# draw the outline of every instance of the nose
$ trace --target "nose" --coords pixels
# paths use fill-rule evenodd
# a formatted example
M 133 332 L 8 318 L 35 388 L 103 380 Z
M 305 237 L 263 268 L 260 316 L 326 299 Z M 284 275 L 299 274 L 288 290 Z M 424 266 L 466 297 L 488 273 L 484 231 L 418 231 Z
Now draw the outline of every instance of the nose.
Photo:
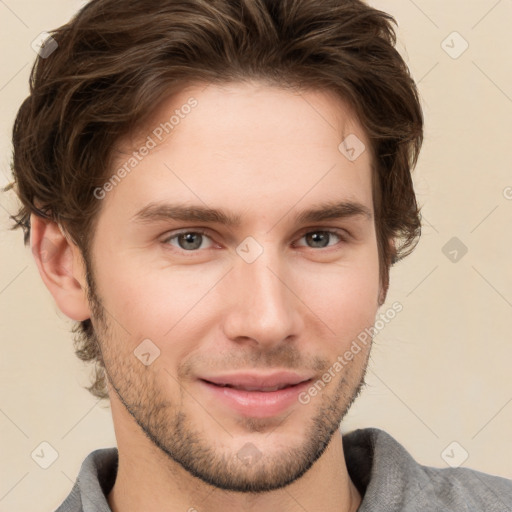
M 229 274 L 228 290 L 229 298 L 225 316 L 224 329 L 225 335 L 230 339 L 239 343 L 252 343 L 266 349 L 271 348 L 287 340 L 296 338 L 303 328 L 303 320 L 300 309 L 302 303 L 294 292 L 294 281 L 291 268 L 283 262 L 283 256 L 266 248 L 256 261 L 248 263 L 241 258 L 236 259 L 233 270 Z

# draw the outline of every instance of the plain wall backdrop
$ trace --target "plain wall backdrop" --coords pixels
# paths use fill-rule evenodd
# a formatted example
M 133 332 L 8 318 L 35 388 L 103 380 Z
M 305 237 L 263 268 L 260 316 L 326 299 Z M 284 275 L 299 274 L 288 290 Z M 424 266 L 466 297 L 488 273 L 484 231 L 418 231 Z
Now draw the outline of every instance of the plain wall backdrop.
M 512 126 L 512 42 L 511 38 L 512 0 L 400 0 L 373 0 L 370 5 L 393 14 L 398 22 L 398 47 L 419 86 L 426 123 L 424 147 L 414 175 L 417 196 L 423 212 L 423 236 L 414 253 L 391 270 L 391 287 L 383 313 L 397 300 L 404 309 L 376 335 L 365 389 L 342 424 L 342 431 L 371 426 L 387 430 L 422 464 L 440 467 L 458 464 L 512 479 L 512 446 L 510 439 L 512 421 L 511 332 L 512 306 L 512 170 L 510 152 Z M 84 458 L 94 449 L 116 445 L 110 412 L 83 388 L 89 381 L 90 369 L 77 359 L 73 352 L 70 320 L 60 313 L 40 278 L 30 250 L 23 245 L 21 231 L 9 231 L 8 213 L 14 213 L 17 202 L 12 192 L 0 194 L 1 261 L 0 272 L 1 343 L 0 376 L 0 511 L 53 511 L 69 493 Z M 0 5 L 0 186 L 11 181 L 9 164 L 11 156 L 10 135 L 16 111 L 28 92 L 28 77 L 35 55 L 30 43 L 38 34 L 64 24 L 82 3 L 69 0 L 1 0 Z M 46 470 L 36 463 L 33 452 L 41 449 L 41 442 L 49 443 L 59 456 Z

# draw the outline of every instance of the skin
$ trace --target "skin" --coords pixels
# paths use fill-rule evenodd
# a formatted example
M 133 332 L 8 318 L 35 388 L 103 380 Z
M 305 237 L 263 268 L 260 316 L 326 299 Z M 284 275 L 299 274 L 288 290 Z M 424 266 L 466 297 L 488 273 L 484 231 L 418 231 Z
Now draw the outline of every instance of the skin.
M 113 512 L 177 510 L 202 512 L 322 510 L 326 512 L 355 511 L 362 499 L 347 473 L 339 424 L 362 387 L 370 350 L 368 343 L 307 406 L 298 402 L 279 415 L 265 419 L 244 416 L 210 398 L 197 377 L 239 370 L 310 372 L 320 379 L 362 330 L 373 325 L 382 297 L 372 199 L 370 151 L 351 162 L 337 148 L 346 135 L 354 134 L 369 148 L 369 142 L 348 105 L 324 90 L 295 93 L 256 82 L 189 87 L 160 104 L 148 121 L 117 147 L 116 170 L 156 127 L 193 96 L 199 104 L 104 197 L 92 248 L 92 267 L 87 269 L 77 248 L 56 224 L 33 216 L 31 239 L 40 273 L 61 311 L 76 321 L 92 317 L 105 363 L 114 425 L 119 451 L 119 473 L 108 500 Z M 137 211 L 155 201 L 223 208 L 240 216 L 240 226 L 164 219 L 143 223 L 132 220 Z M 370 217 L 360 215 L 318 222 L 298 223 L 293 215 L 328 201 L 356 201 L 369 209 Z M 160 356 L 146 367 L 133 353 L 145 338 L 160 349 Z M 249 235 L 264 249 L 261 255 L 250 264 L 235 251 Z M 171 236 L 184 229 L 192 233 L 201 228 L 208 233 L 195 245 Z M 253 464 L 243 464 L 236 455 L 247 443 L 262 455 Z M 52 241 L 53 258 L 41 258 L 39 250 L 46 239 Z M 86 271 L 96 286 L 93 304 L 87 301 Z

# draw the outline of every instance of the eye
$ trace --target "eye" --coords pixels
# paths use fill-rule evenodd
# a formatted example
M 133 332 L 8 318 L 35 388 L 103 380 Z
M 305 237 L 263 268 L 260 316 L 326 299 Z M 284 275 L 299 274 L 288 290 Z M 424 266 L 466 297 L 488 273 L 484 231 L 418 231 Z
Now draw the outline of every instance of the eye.
M 173 234 L 173 235 L 167 237 L 162 241 L 165 243 L 173 246 L 185 251 L 195 251 L 198 249 L 205 249 L 211 247 L 211 242 L 209 246 L 205 247 L 203 243 L 206 239 L 211 240 L 205 232 L 201 231 L 182 231 L 182 232 Z
M 332 241 L 333 237 L 339 241 L 345 241 L 348 239 L 341 233 L 336 231 L 326 230 L 317 230 L 305 233 L 301 238 L 306 240 L 306 243 L 311 244 L 309 247 L 314 248 L 323 248 L 331 246 L 336 244 L 338 242 L 332 243 L 328 243 Z
M 164 239 L 163 243 L 174 247 L 179 250 L 189 252 L 197 252 L 201 249 L 208 249 L 214 246 L 213 242 L 206 232 L 201 230 L 190 230 L 171 234 Z M 315 249 L 321 249 L 337 245 L 340 241 L 342 242 L 347 241 L 347 235 L 341 232 L 330 230 L 316 230 L 304 233 L 299 239 L 305 239 L 307 247 Z M 304 246 L 303 244 L 295 244 L 293 245 Z

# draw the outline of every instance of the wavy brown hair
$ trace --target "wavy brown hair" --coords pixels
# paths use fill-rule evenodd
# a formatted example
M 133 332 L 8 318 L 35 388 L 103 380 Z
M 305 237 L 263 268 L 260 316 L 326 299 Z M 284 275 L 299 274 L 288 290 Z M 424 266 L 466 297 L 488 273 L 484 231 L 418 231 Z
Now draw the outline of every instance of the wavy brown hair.
M 30 78 L 30 93 L 19 109 L 13 129 L 13 182 L 8 188 L 14 188 L 22 204 L 13 217 L 13 228 L 22 227 L 26 245 L 29 239 L 31 213 L 60 223 L 80 249 L 86 263 L 90 262 L 89 250 L 102 203 L 92 192 L 111 175 L 114 147 L 119 140 L 144 122 L 160 101 L 192 83 L 222 83 L 254 80 L 296 91 L 317 90 L 332 91 L 351 106 L 371 143 L 373 174 L 373 194 L 381 283 L 387 291 L 391 265 L 411 252 L 419 239 L 421 220 L 412 184 L 411 171 L 416 165 L 423 139 L 423 115 L 416 86 L 404 61 L 396 49 L 395 18 L 356 0 L 92 0 L 68 23 L 50 33 L 59 46 L 52 54 L 36 58 Z M 107 398 L 102 360 L 92 323 L 90 319 L 75 324 L 75 351 L 82 360 L 94 362 L 96 373 L 89 391 L 97 397 Z

